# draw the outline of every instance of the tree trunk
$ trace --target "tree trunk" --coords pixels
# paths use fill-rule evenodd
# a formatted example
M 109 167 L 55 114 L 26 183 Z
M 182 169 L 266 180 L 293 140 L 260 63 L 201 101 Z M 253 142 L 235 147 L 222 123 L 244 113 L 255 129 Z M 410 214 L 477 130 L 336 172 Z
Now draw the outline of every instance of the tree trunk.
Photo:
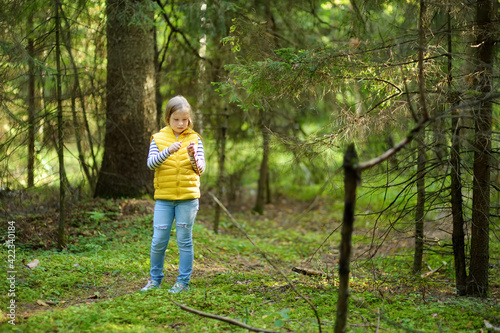
M 425 131 L 423 131 L 418 134 L 420 136 L 420 140 L 418 140 L 417 157 L 417 172 L 416 176 L 417 190 L 417 205 L 415 211 L 415 241 L 414 254 L 413 273 L 420 273 L 422 266 L 424 239 L 424 227 L 425 205 L 425 174 L 426 160 L 424 143 L 423 141 L 425 137 Z
M 199 48 L 198 52 L 199 56 L 199 64 L 198 81 L 199 97 L 197 101 L 197 106 L 194 111 L 195 112 L 194 123 L 194 129 L 203 136 L 203 114 L 202 109 L 206 103 L 208 91 L 211 83 L 207 82 L 207 71 L 206 66 L 205 59 L 207 52 L 207 36 L 206 32 L 207 22 L 207 5 L 206 1 L 202 1 L 198 4 L 202 13 L 201 18 L 201 37 L 199 41 Z
M 162 128 L 162 98 L 160 88 L 160 60 L 159 62 L 160 53 L 158 47 L 157 35 L 158 33 L 156 25 L 153 27 L 154 47 L 154 53 L 153 64 L 155 72 L 154 76 L 155 80 L 155 94 L 156 116 L 156 129 L 159 130 Z
M 28 92 L 28 162 L 28 179 L 27 183 L 28 187 L 32 187 L 34 184 L 34 175 L 35 153 L 35 140 L 36 118 L 35 95 L 35 86 L 34 45 L 34 40 L 30 37 L 28 40 L 28 45 L 27 50 L 30 57 L 29 61 Z M 33 31 L 33 15 L 31 12 L 28 17 L 28 31 Z
M 413 268 L 413 272 L 417 273 L 421 271 L 422 260 L 423 256 L 424 226 L 425 204 L 425 166 L 426 160 L 424 143 L 425 145 L 425 129 L 417 135 L 421 138 L 418 140 L 417 157 L 417 173 L 416 177 L 417 187 L 417 205 L 415 213 L 415 248 Z M 428 115 L 425 97 L 425 88 L 424 53 L 426 47 L 425 36 L 425 27 L 424 20 L 426 9 L 425 0 L 421 0 L 420 3 L 419 26 L 419 41 L 418 64 L 419 70 L 418 79 L 421 115 L 424 120 L 428 119 Z
M 452 143 L 450 155 L 451 170 L 450 174 L 451 180 L 451 199 L 453 227 L 452 234 L 452 240 L 454 257 L 456 286 L 459 295 L 465 295 L 466 285 L 466 269 L 465 246 L 465 234 L 464 229 L 462 189 L 460 165 L 461 163 L 460 156 L 459 121 L 459 112 L 454 110 L 452 120 Z
M 343 222 L 341 232 L 340 256 L 339 261 L 339 284 L 337 308 L 335 326 L 335 333 L 345 332 L 346 328 L 348 312 L 349 286 L 350 262 L 352 247 L 352 238 L 357 186 L 360 180 L 360 175 L 357 169 L 358 159 L 354 144 L 350 144 L 344 156 L 344 180 L 345 196 Z
M 153 15 L 150 2 L 146 0 L 108 0 L 106 9 L 107 17 L 107 54 L 108 58 L 107 73 L 106 133 L 103 160 L 94 196 L 105 197 L 133 197 L 142 195 L 147 192 L 152 192 L 152 181 L 153 173 L 146 167 L 146 161 L 151 134 L 156 127 L 154 48 L 153 28 L 150 23 Z M 147 16 L 150 20 L 142 19 Z
M 475 133 L 473 179 L 472 225 L 471 236 L 471 258 L 467 288 L 467 295 L 486 297 L 489 289 L 488 283 L 489 249 L 490 188 L 490 165 L 492 125 L 492 101 L 488 96 L 492 90 L 492 74 L 494 58 L 494 43 L 492 31 L 493 0 L 478 0 L 476 10 L 477 40 L 477 63 L 476 67 L 477 89 L 481 94 L 479 107 L 475 111 Z
M 451 201 L 453 226 L 452 231 L 452 241 L 454 258 L 455 274 L 455 283 L 458 295 L 463 296 L 466 291 L 466 280 L 467 276 L 466 269 L 465 244 L 465 238 L 463 212 L 462 183 L 461 182 L 461 161 L 460 154 L 461 150 L 460 139 L 460 115 L 458 109 L 454 109 L 452 113 L 451 127 L 452 139 L 450 155 L 450 159 L 451 169 L 450 173 L 451 183 Z M 448 9 L 447 17 L 448 31 L 448 75 L 447 79 L 448 89 L 451 95 L 449 101 L 452 107 L 458 103 L 451 93 L 452 89 L 452 33 L 450 9 Z
M 260 110 L 260 125 L 263 141 L 263 152 L 259 175 L 258 187 L 257 191 L 256 202 L 253 211 L 259 214 L 263 214 L 265 205 L 270 201 L 265 198 L 270 199 L 268 188 L 269 162 L 269 155 L 270 135 L 268 127 L 271 122 L 271 118 L 268 114 L 271 110 L 265 110 L 267 111 Z M 267 30 L 272 34 L 271 45 L 268 47 L 275 48 L 279 48 L 279 40 L 275 37 L 278 35 L 276 30 L 277 28 L 272 10 L 271 9 L 271 3 L 268 1 L 264 1 L 260 2 L 264 7 L 264 15 L 266 18 L 266 22 Z M 259 1 L 254 1 L 257 8 L 259 5 Z
M 266 201 L 266 191 L 268 171 L 269 150 L 270 138 L 269 139 L 270 134 L 268 129 L 266 125 L 266 120 L 267 118 L 266 111 L 261 111 L 261 129 L 263 140 L 263 152 L 261 164 L 260 169 L 256 201 L 253 211 L 257 213 L 262 215 L 264 212 L 264 208 Z
M 60 8 L 60 0 L 54 0 L 55 12 L 55 26 L 56 39 L 55 43 L 56 65 L 57 69 L 56 78 L 57 85 L 56 88 L 57 110 L 57 130 L 58 136 L 57 145 L 57 149 L 59 164 L 59 186 L 60 190 L 59 205 L 58 242 L 58 247 L 61 251 L 65 246 L 65 236 L 66 200 L 66 180 L 64 160 L 64 125 L 62 105 L 62 77 L 60 59 L 61 55 L 60 48 L 60 28 L 61 28 L 59 12 Z
M 226 145 L 226 136 L 228 124 L 228 119 L 229 115 L 226 109 L 226 113 L 224 116 L 224 120 L 222 123 L 220 140 L 219 161 L 219 165 L 217 187 L 217 194 L 218 198 L 222 198 L 223 194 L 223 190 L 226 185 L 225 178 L 225 167 Z M 221 207 L 218 205 L 215 206 L 215 211 L 213 227 L 214 232 L 218 235 L 218 231 L 220 219 L 220 215 Z

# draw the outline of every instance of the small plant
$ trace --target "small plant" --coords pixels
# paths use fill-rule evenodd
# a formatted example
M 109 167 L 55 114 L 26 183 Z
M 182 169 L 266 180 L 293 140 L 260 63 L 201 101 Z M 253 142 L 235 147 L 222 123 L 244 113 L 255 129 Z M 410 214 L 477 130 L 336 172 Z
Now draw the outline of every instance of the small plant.
M 87 212 L 92 222 L 94 222 L 94 226 L 98 226 L 103 222 L 104 222 L 106 218 L 106 214 L 104 212 L 98 211 Z

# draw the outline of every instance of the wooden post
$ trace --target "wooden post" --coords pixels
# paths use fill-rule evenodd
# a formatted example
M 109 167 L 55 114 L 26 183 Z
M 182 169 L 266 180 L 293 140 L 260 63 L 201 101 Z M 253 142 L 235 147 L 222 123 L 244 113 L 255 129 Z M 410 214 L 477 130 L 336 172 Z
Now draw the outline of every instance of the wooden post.
M 348 289 L 350 269 L 350 261 L 352 246 L 351 242 L 353 230 L 354 216 L 356 197 L 356 190 L 360 180 L 360 173 L 358 167 L 358 159 L 354 144 L 351 143 L 345 153 L 343 166 L 344 170 L 344 178 L 345 196 L 343 222 L 341 232 L 340 258 L 339 261 L 339 286 L 337 308 L 335 327 L 335 333 L 345 332 L 347 322 L 349 289 Z

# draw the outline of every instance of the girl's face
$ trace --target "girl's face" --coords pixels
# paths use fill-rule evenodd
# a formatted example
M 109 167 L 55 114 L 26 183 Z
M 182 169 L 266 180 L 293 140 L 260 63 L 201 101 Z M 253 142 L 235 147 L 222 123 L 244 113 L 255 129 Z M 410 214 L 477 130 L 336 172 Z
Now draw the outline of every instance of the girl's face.
M 170 116 L 169 123 L 170 126 L 176 135 L 178 135 L 188 128 L 190 121 L 190 115 L 188 111 L 183 110 L 180 110 L 176 111 Z

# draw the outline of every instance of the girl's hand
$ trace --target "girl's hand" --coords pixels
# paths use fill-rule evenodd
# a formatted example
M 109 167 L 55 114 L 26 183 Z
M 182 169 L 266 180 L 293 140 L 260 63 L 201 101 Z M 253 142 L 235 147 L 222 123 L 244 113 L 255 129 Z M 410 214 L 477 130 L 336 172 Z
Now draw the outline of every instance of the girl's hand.
M 167 148 L 170 155 L 171 154 L 172 154 L 179 150 L 181 148 L 182 142 L 176 142 L 171 145 L 171 146 Z
M 194 142 L 190 143 L 187 147 L 187 151 L 190 156 L 194 156 L 196 152 L 195 149 L 195 143 Z

